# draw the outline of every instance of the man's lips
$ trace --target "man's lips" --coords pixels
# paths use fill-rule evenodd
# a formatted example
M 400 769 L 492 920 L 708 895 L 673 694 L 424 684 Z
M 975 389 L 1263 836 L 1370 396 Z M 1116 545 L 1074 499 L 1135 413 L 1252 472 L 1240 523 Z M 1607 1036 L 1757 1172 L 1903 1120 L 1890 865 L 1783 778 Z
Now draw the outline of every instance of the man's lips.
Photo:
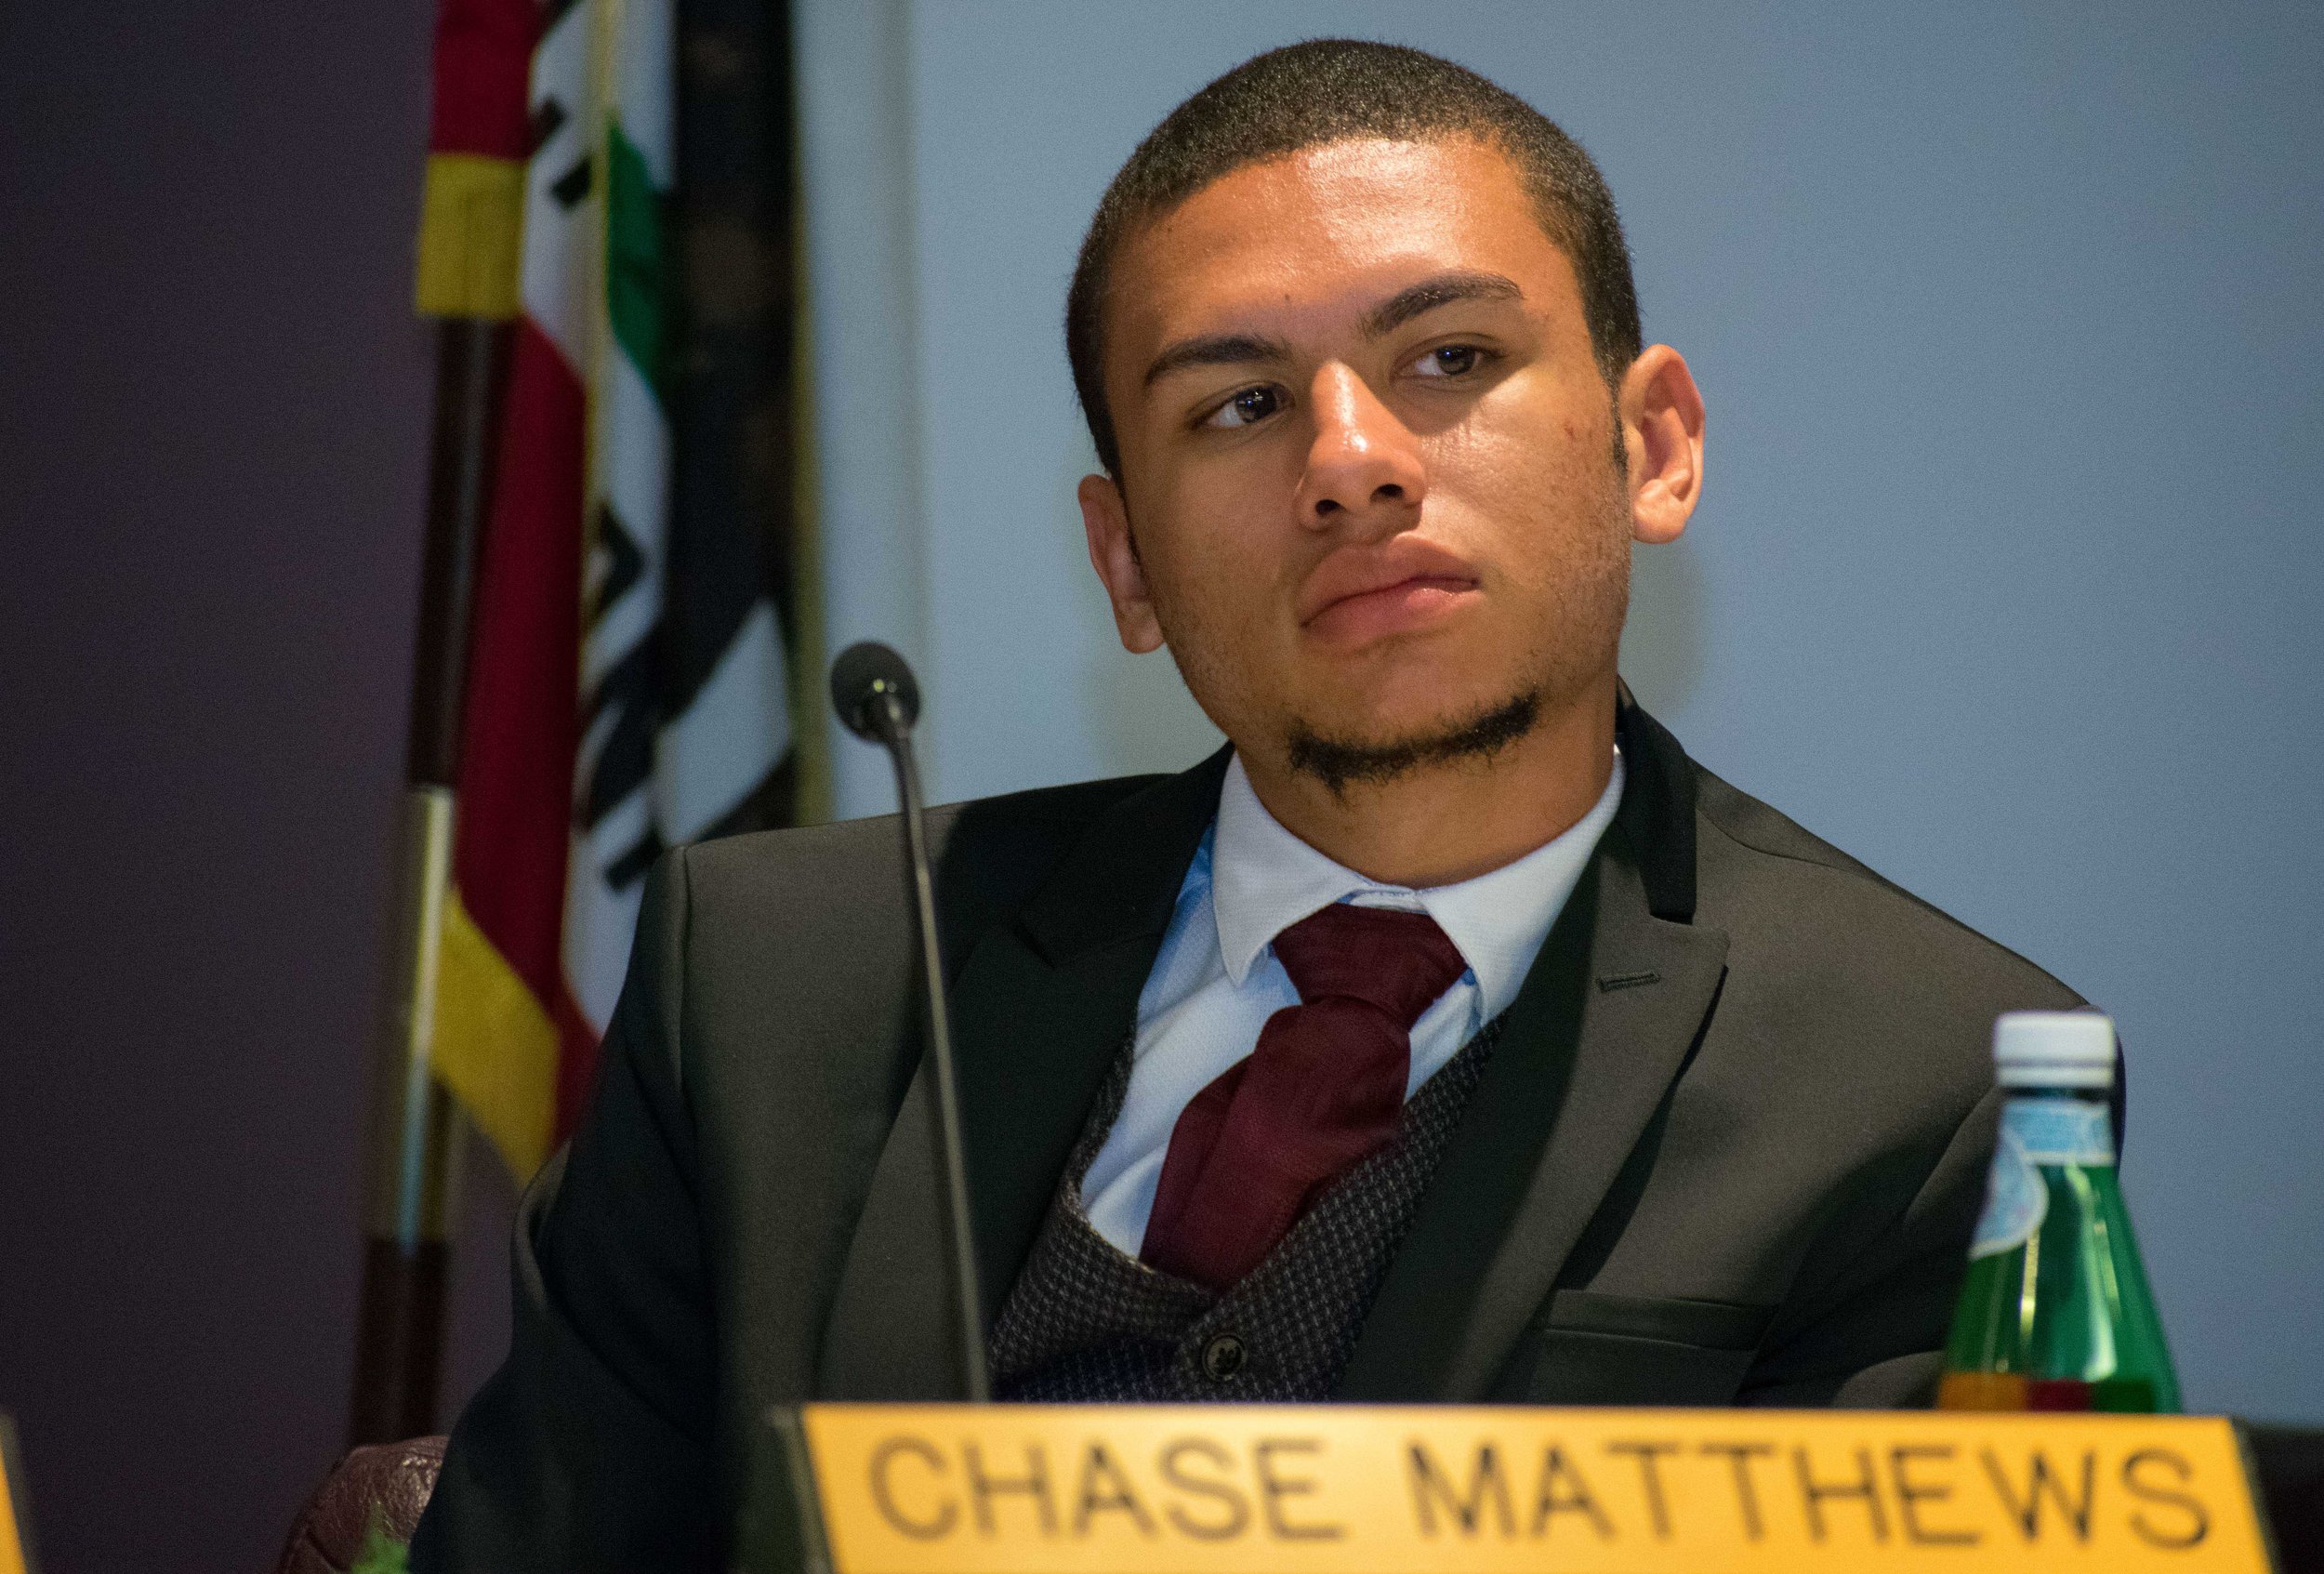
M 1472 566 L 1449 549 L 1402 536 L 1376 548 L 1340 549 L 1316 567 L 1304 586 L 1298 604 L 1302 630 L 1334 643 L 1362 643 L 1384 635 L 1416 629 L 1448 613 L 1478 589 L 1479 575 Z

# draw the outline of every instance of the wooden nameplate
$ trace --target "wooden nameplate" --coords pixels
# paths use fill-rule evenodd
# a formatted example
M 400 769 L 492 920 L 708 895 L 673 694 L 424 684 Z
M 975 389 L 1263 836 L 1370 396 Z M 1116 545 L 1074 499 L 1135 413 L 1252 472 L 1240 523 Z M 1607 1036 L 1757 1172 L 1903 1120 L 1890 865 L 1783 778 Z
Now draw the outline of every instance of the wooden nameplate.
M 1489 1574 L 1552 1568 L 1598 1574 L 1791 1574 L 1865 1569 L 2266 1572 L 2270 1546 L 2234 1423 L 2223 1419 L 2120 1415 L 1415 1407 L 812 1405 L 770 1415 L 737 1566 L 754 1574 L 1398 1574 L 1419 1569 Z
M 12 1419 L 5 1412 L 0 1412 L 0 1574 L 33 1574 L 36 1567 L 30 1544 L 29 1508 Z

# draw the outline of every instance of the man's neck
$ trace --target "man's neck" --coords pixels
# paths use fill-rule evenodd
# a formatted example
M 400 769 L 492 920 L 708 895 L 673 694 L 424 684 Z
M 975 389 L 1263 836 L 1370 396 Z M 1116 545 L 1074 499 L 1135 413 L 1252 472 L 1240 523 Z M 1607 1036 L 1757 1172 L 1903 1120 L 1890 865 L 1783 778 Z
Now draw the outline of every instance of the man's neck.
M 1552 840 L 1583 818 L 1604 792 L 1611 773 L 1615 723 L 1615 685 L 1612 673 L 1558 708 L 1546 708 L 1528 733 L 1486 757 L 1459 760 L 1409 772 L 1385 783 L 1350 783 L 1339 793 L 1313 775 L 1288 770 L 1280 748 L 1241 751 L 1245 769 L 1261 801 L 1280 824 L 1332 860 L 1380 883 L 1421 889 L 1466 880 L 1512 862 Z

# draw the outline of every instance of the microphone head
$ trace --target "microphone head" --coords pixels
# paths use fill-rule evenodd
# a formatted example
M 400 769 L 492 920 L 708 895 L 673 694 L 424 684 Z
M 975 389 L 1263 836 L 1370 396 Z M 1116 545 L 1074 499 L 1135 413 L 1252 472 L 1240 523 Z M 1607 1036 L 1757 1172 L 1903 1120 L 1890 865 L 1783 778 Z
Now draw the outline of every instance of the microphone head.
M 898 732 L 908 731 L 918 718 L 920 704 L 917 682 L 904 657 L 884 643 L 866 641 L 849 646 L 832 664 L 830 678 L 831 696 L 838 717 L 851 732 L 866 740 L 883 744 L 891 741 L 886 726 L 888 713 L 882 700 L 892 695 Z

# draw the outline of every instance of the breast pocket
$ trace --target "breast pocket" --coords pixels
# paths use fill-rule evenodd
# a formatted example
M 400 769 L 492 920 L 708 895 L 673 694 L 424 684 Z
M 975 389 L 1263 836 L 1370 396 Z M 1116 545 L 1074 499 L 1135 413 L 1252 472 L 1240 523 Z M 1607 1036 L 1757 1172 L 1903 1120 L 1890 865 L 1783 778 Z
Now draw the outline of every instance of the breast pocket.
M 1512 1368 L 1510 1397 L 1536 1404 L 1716 1406 L 1732 1403 L 1776 1308 L 1698 1300 L 1626 1296 L 1578 1290 L 1559 1290 L 1529 1330 L 1530 1363 L 1522 1350 Z

